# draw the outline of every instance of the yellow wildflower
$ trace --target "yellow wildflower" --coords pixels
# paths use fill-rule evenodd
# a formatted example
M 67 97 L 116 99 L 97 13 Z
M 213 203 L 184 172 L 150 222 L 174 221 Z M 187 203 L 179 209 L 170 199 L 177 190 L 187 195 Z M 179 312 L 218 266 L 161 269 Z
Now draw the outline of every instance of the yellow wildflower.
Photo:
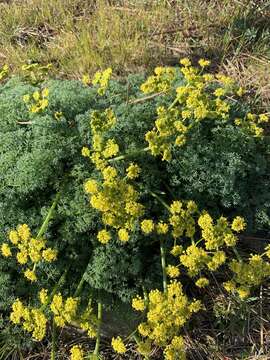
M 39 309 L 32 309 L 31 312 L 32 321 L 31 321 L 33 325 L 33 328 L 32 335 L 35 340 L 40 341 L 45 337 L 46 331 L 47 320 L 46 317 L 43 312 Z
M 61 311 L 63 306 L 63 299 L 61 294 L 59 293 L 53 296 L 52 302 L 50 306 L 51 309 L 54 314 L 60 314 Z
M 116 143 L 114 139 L 109 139 L 106 144 L 105 148 L 103 152 L 103 156 L 106 158 L 110 158 L 116 155 L 119 151 L 119 147 L 117 143 Z
M 57 110 L 54 114 L 54 118 L 57 120 L 60 120 L 63 115 L 63 113 L 58 111 Z
M 23 225 L 19 225 L 17 229 L 18 234 L 22 240 L 26 242 L 30 238 L 31 234 L 31 233 L 30 229 L 27 224 L 21 224 Z
M 107 244 L 110 241 L 111 237 L 110 233 L 106 230 L 104 229 L 100 231 L 99 230 L 97 237 L 99 241 L 103 244 Z
M 76 345 L 72 347 L 70 353 L 71 351 L 71 355 L 70 360 L 83 360 L 84 358 L 84 354 L 82 349 L 81 346 L 77 345 Z
M 112 69 L 110 68 L 108 68 L 102 72 L 99 71 L 95 73 L 94 77 L 92 81 L 93 85 L 99 85 L 98 92 L 99 95 L 104 95 L 107 88 L 112 74 Z
M 183 251 L 183 247 L 179 245 L 175 245 L 170 252 L 172 255 L 176 257 L 177 256 L 181 255 L 181 254 Z
M 173 201 L 173 202 L 170 207 L 170 209 L 173 214 L 177 214 L 181 212 L 182 208 L 182 202 L 180 201 Z
M 195 284 L 200 288 L 203 288 L 209 285 L 209 280 L 207 278 L 203 277 L 202 277 L 198 279 Z
M 42 93 L 41 93 L 43 97 L 48 97 L 49 95 L 49 89 L 48 88 L 44 88 L 42 91 Z
M 156 230 L 158 234 L 166 234 L 168 232 L 169 228 L 168 224 L 165 223 L 161 221 L 156 225 Z
M 12 256 L 11 250 L 8 244 L 7 243 L 3 243 L 1 247 L 1 251 L 3 256 L 5 257 L 9 257 Z
M 223 283 L 223 287 L 224 287 L 226 291 L 231 292 L 233 292 L 235 290 L 236 286 L 234 282 L 232 281 L 228 281 Z
M 141 227 L 142 231 L 146 234 L 150 234 L 154 229 L 154 224 L 153 220 L 149 219 L 149 220 L 146 219 L 141 222 Z
M 143 300 L 140 296 L 136 296 L 132 301 L 132 306 L 135 310 L 140 311 L 144 311 L 145 307 L 145 303 L 144 298 Z
M 29 280 L 32 282 L 36 282 L 37 280 L 37 278 L 35 272 L 32 270 L 28 269 L 24 272 L 24 276 Z
M 139 175 L 141 170 L 139 166 L 137 164 L 131 163 L 127 169 L 126 168 L 127 176 L 128 178 L 132 180 L 137 178 Z
M 166 271 L 169 277 L 171 278 L 175 278 L 179 276 L 180 275 L 180 271 L 179 271 L 178 267 L 170 265 L 168 265 L 166 269 Z
M 98 185 L 96 181 L 92 179 L 88 179 L 84 185 L 84 189 L 86 193 L 93 194 L 98 192 Z
M 125 229 L 119 229 L 118 234 L 119 240 L 123 242 L 127 242 L 129 239 L 129 234 L 127 230 Z
M 28 259 L 28 255 L 26 250 L 21 250 L 23 251 L 18 252 L 16 256 L 18 262 L 23 265 L 24 264 L 26 264 Z
M 205 213 L 201 215 L 198 220 L 198 225 L 203 229 L 212 228 L 213 224 L 213 220 L 211 216 L 207 213 Z
M 90 151 L 88 147 L 83 147 L 81 151 L 83 157 L 90 157 Z
M 12 306 L 12 311 L 10 315 L 10 320 L 15 324 L 19 324 L 24 314 L 24 307 L 22 302 L 18 299 L 16 299 Z
M 163 358 L 166 360 L 186 360 L 185 351 L 184 341 L 182 337 L 180 336 L 174 336 L 170 344 L 165 347 L 164 354 L 165 357 Z
M 122 354 L 126 352 L 126 347 L 122 339 L 119 336 L 116 338 L 113 337 L 111 343 L 113 348 L 115 352 Z
M 236 289 L 236 290 L 240 298 L 240 299 L 244 299 L 248 297 L 250 294 L 250 290 L 247 288 L 243 286 Z
M 260 114 L 259 117 L 259 123 L 264 122 L 268 122 L 269 121 L 269 117 L 265 114 Z
M 42 252 L 42 256 L 45 261 L 50 262 L 55 261 L 57 256 L 57 251 L 53 249 L 49 248 L 47 249 Z
M 233 231 L 234 230 L 235 232 L 239 232 L 244 230 L 246 226 L 245 220 L 242 217 L 238 216 L 233 220 L 231 227 Z
M 188 58 L 184 58 L 180 60 L 180 64 L 186 67 L 191 66 L 191 62 Z
M 48 299 L 48 290 L 43 288 L 39 293 L 39 298 L 42 305 L 43 303 L 43 305 L 47 303 Z
M 219 88 L 215 90 L 214 93 L 215 96 L 220 97 L 224 95 L 225 95 L 226 91 L 224 88 Z
M 199 65 L 203 68 L 210 65 L 211 62 L 208 60 L 204 59 L 200 59 L 198 62 Z
M 19 236 L 17 231 L 15 230 L 11 230 L 9 233 L 9 239 L 11 242 L 12 243 L 15 245 L 17 245 L 19 241 Z
M 104 180 L 110 182 L 108 181 L 113 181 L 117 175 L 117 171 L 114 167 L 110 166 L 105 167 L 102 171 L 102 173 Z

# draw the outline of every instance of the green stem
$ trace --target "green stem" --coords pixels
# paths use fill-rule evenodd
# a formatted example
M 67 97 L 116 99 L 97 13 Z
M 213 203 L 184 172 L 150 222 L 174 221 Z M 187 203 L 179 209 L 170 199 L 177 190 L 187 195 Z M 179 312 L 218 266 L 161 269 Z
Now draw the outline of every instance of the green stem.
M 87 266 L 82 276 L 74 293 L 74 297 L 80 296 L 78 295 L 80 294 L 84 284 L 85 280 L 85 276 L 87 272 L 88 266 L 90 264 L 87 264 Z
M 98 305 L 98 314 L 97 318 L 98 322 L 97 331 L 97 335 L 95 347 L 93 354 L 96 355 L 97 358 L 99 354 L 100 341 L 101 333 L 102 311 L 102 304 L 99 300 Z
M 51 360 L 56 360 L 56 327 L 55 322 L 53 319 L 52 328 L 52 343 L 51 356 Z
M 82 289 L 84 284 L 85 279 L 84 278 L 85 273 L 84 273 L 74 293 L 74 297 L 78 297 L 81 292 Z
M 161 203 L 170 213 L 171 211 L 171 210 L 169 206 L 160 196 L 155 193 L 151 191 L 148 192 Z
M 133 337 L 133 339 L 135 335 L 136 337 L 137 329 L 136 329 L 134 330 L 128 335 L 124 338 L 124 341 L 128 341 L 129 339 Z
M 55 285 L 51 293 L 48 298 L 47 302 L 41 306 L 40 310 L 43 311 L 46 307 L 51 301 L 53 297 L 65 281 L 67 273 L 70 267 L 70 265 L 61 276 L 57 283 Z
M 162 238 L 160 241 L 160 246 L 161 262 L 162 270 L 163 282 L 163 286 L 164 292 L 166 295 L 167 291 L 167 281 L 166 264 L 166 254 L 164 245 L 164 241 Z
M 233 249 L 233 250 L 238 260 L 238 261 L 242 263 L 243 261 L 243 260 L 240 255 L 238 251 L 234 246 Z
M 51 219 L 53 215 L 53 213 L 60 198 L 60 192 L 58 192 L 53 203 L 50 208 L 48 213 L 37 235 L 38 240 L 40 238 L 41 238 L 46 231 L 48 226 L 49 222 Z
M 121 160 L 141 154 L 150 150 L 149 147 L 147 147 L 142 149 L 141 149 L 133 151 L 134 152 L 127 153 L 123 155 L 118 156 L 114 158 L 108 160 L 108 162 L 112 162 Z
M 174 105 L 178 102 L 178 98 L 176 98 L 168 108 L 168 110 L 172 109 Z

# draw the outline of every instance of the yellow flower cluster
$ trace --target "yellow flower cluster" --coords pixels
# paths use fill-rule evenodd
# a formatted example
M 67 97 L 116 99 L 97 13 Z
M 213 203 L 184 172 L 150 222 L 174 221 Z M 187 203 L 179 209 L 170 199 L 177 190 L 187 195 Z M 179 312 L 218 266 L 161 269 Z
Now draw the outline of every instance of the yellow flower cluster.
M 132 302 L 132 306 L 135 310 L 140 311 L 144 311 L 145 309 L 145 300 L 140 297 L 141 296 L 135 296 L 137 297 L 133 298 Z
M 207 250 L 216 250 L 223 246 L 235 246 L 237 242 L 237 236 L 232 232 L 239 232 L 245 229 L 246 225 L 244 219 L 238 216 L 234 219 L 231 225 L 229 223 L 227 219 L 223 216 L 219 218 L 215 225 L 211 216 L 205 211 L 198 219 L 198 224 L 202 230 L 202 237 L 204 240 L 205 246 Z
M 12 256 L 11 248 L 10 248 L 9 244 L 5 243 L 3 243 L 1 247 L 1 250 L 2 254 L 4 257 L 8 257 Z
M 53 295 L 52 300 L 48 293 L 48 289 L 41 289 L 38 295 L 41 307 L 37 308 L 27 307 L 18 299 L 13 303 L 10 319 L 14 324 L 22 325 L 23 329 L 31 333 L 33 338 L 39 341 L 44 338 L 46 330 L 47 319 L 45 315 L 45 309 L 50 310 L 46 312 L 53 314 L 55 324 L 59 327 L 63 327 L 68 324 L 75 323 L 83 330 L 87 332 L 87 335 L 91 338 L 96 337 L 97 331 L 98 321 L 96 316 L 93 312 L 90 301 L 84 312 L 78 314 L 78 308 L 79 298 L 68 297 L 65 301 L 60 293 Z
M 235 217 L 231 224 L 225 217 L 221 216 L 215 223 L 210 215 L 204 211 L 200 213 L 196 204 L 192 201 L 188 201 L 184 202 L 176 199 L 170 206 L 169 222 L 172 228 L 171 233 L 175 240 L 174 245 L 170 252 L 175 257 L 179 256 L 180 264 L 186 268 L 189 276 L 193 277 L 197 275 L 203 270 L 215 271 L 226 262 L 226 253 L 221 249 L 228 247 L 232 247 L 236 245 L 238 239 L 235 233 L 245 230 L 246 224 L 244 220 L 241 216 Z M 168 265 L 166 270 L 169 277 L 176 278 L 181 274 L 178 266 Z M 143 232 L 147 234 L 154 230 L 154 224 L 152 220 L 144 220 L 141 225 Z M 176 240 L 183 237 L 191 239 L 192 243 L 184 250 L 182 245 L 176 244 Z M 208 280 L 202 277 L 195 282 L 198 287 L 204 287 L 208 285 Z M 195 243 L 195 236 L 198 237 L 200 233 L 199 230 L 201 230 L 201 236 Z
M 261 124 L 268 122 L 269 122 L 269 118 L 267 114 L 260 114 L 258 115 L 250 113 L 247 113 L 243 119 L 239 118 L 235 118 L 234 123 L 238 126 L 239 126 L 248 132 L 253 134 L 256 137 L 260 137 L 262 136 L 264 131 L 262 127 L 261 128 Z
M 182 254 L 183 250 L 183 246 L 179 245 L 174 245 L 170 252 L 172 255 L 176 257 Z
M 108 159 L 115 156 L 119 151 L 119 147 L 115 140 L 116 139 L 112 139 L 104 140 L 104 133 L 114 126 L 116 123 L 116 117 L 111 109 L 107 109 L 104 111 L 93 111 L 91 115 L 91 121 L 90 121 L 92 136 L 92 147 L 93 151 L 91 155 L 89 148 L 83 146 L 82 153 L 83 157 L 89 157 L 94 164 L 97 169 L 100 170 L 104 169 L 108 163 Z
M 126 347 L 122 339 L 119 336 L 116 338 L 113 337 L 111 343 L 114 350 L 116 352 L 120 354 L 122 354 L 126 352 Z
M 172 236 L 176 239 L 180 237 L 185 236 L 189 238 L 193 238 L 196 230 L 194 216 L 197 214 L 198 210 L 197 206 L 194 201 L 183 202 L 178 200 L 171 203 L 170 210 L 171 214 L 169 218 L 169 222 L 173 229 L 172 232 Z
M 70 360 L 83 360 L 84 358 L 84 353 L 81 347 L 82 346 L 76 345 L 72 347 L 70 351 L 71 357 L 70 355 Z
M 72 321 L 76 315 L 76 313 L 78 305 L 78 300 L 79 299 L 70 297 L 65 300 L 65 301 L 60 293 L 54 295 L 51 303 L 50 308 L 54 315 L 54 320 L 57 326 L 61 327 L 65 327 L 64 326 Z
M 171 161 L 171 148 L 174 143 L 177 146 L 181 146 L 185 143 L 186 139 L 185 135 L 188 130 L 188 126 L 185 125 L 182 119 L 180 110 L 175 108 L 167 109 L 163 106 L 157 108 L 157 119 L 155 122 L 155 128 L 149 131 L 145 134 L 145 138 L 148 143 L 151 152 L 153 156 L 162 155 L 162 160 Z M 172 137 L 175 140 L 172 144 Z
M 181 329 L 190 318 L 194 312 L 198 312 L 201 308 L 201 303 L 197 300 L 190 302 L 187 297 L 183 292 L 182 286 L 180 282 L 174 281 L 168 284 L 167 293 L 163 293 L 158 290 L 154 290 L 150 291 L 149 296 L 147 317 L 147 321 L 140 324 L 138 328 L 139 333 L 145 338 L 147 338 L 152 341 L 157 345 L 165 348 L 164 352 L 167 356 L 166 359 L 175 359 L 183 353 L 183 342 L 180 341 L 181 337 L 179 339 L 179 333 Z M 181 360 L 184 357 L 180 357 Z
M 113 167 L 106 167 L 102 172 L 104 179 L 103 183 L 99 185 L 100 189 L 98 191 L 92 192 L 90 199 L 91 206 L 102 213 L 102 220 L 105 226 L 112 227 L 118 231 L 118 237 L 120 241 L 124 242 L 128 241 L 130 231 L 132 231 L 138 218 L 143 214 L 143 206 L 138 202 L 139 194 L 124 178 L 120 178 Z M 107 243 L 111 238 L 110 234 L 105 228 L 98 233 L 98 240 L 103 243 Z M 86 183 L 85 188 L 89 188 Z M 91 184 L 93 189 L 93 181 Z
M 140 167 L 137 164 L 131 163 L 126 170 L 127 176 L 128 178 L 132 180 L 137 178 L 139 175 L 141 171 Z
M 224 288 L 229 292 L 235 292 L 243 299 L 249 296 L 251 288 L 259 285 L 270 276 L 270 263 L 263 260 L 261 255 L 251 255 L 247 263 L 241 260 L 233 260 L 229 263 L 229 267 L 233 274 L 233 279 L 229 281 L 224 283 Z
M 30 95 L 28 94 L 23 96 L 23 100 L 26 104 L 28 108 L 31 113 L 38 113 L 43 111 L 47 108 L 49 103 L 48 99 L 49 93 L 49 89 L 47 88 L 45 88 L 41 91 L 36 91 L 32 94 Z
M 91 116 L 91 128 L 93 136 L 93 152 L 90 156 L 89 148 L 83 148 L 83 156 L 89 156 L 96 168 L 102 173 L 103 181 L 99 183 L 93 179 L 89 179 L 84 186 L 85 191 L 90 195 L 90 203 L 92 207 L 98 210 L 102 213 L 102 220 L 104 225 L 115 229 L 118 233 L 118 237 L 121 242 L 127 242 L 138 218 L 143 215 L 143 206 L 138 202 L 139 194 L 135 189 L 128 181 L 136 178 L 140 172 L 138 165 L 131 163 L 126 170 L 127 177 L 120 177 L 117 171 L 113 166 L 109 165 L 109 159 L 117 155 L 119 148 L 114 139 L 103 140 L 104 133 L 114 126 L 116 122 L 116 118 L 112 110 L 108 109 L 103 112 L 94 111 Z M 99 231 L 97 238 L 101 243 L 105 244 L 109 242 L 111 238 L 110 232 L 106 228 Z
M 149 339 L 144 340 L 146 341 L 139 341 L 137 344 L 137 349 L 136 349 L 139 353 L 145 357 L 148 357 L 151 352 L 151 348 L 152 348 L 151 344 L 151 340 Z
M 145 219 L 141 221 L 141 229 L 144 234 L 148 235 L 153 232 L 156 231 L 157 235 L 158 233 L 159 235 L 168 233 L 169 229 L 169 225 L 166 223 L 162 221 L 157 222 L 156 225 L 152 219 Z
M 9 72 L 9 66 L 7 65 L 3 65 L 3 66 L 0 70 L 0 81 L 7 77 L 7 76 Z
M 202 277 L 198 279 L 195 284 L 196 284 L 197 287 L 202 288 L 203 288 L 209 285 L 209 280 L 207 278 L 203 277 Z
M 21 66 L 21 68 L 24 79 L 32 83 L 33 84 L 37 84 L 43 81 L 54 65 L 50 64 L 44 65 L 37 63 L 33 63 L 29 64 L 25 64 Z
M 116 124 L 117 120 L 112 110 L 111 109 L 107 109 L 104 111 L 93 111 L 91 115 L 90 124 L 93 136 L 97 135 L 102 134 L 109 130 Z M 98 151 L 99 149 L 98 144 L 99 143 L 94 141 L 93 148 Z
M 169 345 L 167 346 L 166 347 L 164 351 L 165 360 L 173 360 L 177 359 L 180 360 L 184 360 L 186 359 L 184 343 L 184 340 L 182 336 L 174 336 L 174 337 Z
M 204 268 L 210 261 L 210 257 L 204 249 L 194 244 L 193 244 L 189 246 L 179 258 L 180 262 L 183 266 L 187 268 L 189 276 L 194 276 L 204 269 Z
M 108 87 L 109 81 L 111 77 L 112 73 L 112 69 L 110 68 L 108 68 L 102 72 L 99 71 L 95 73 L 92 83 L 94 85 L 98 85 L 98 94 L 101 95 L 101 96 L 105 94 L 106 90 Z
M 208 73 L 202 74 L 202 70 L 211 63 L 208 60 L 200 59 L 199 64 L 201 68 L 192 67 L 190 60 L 185 58 L 180 61 L 183 66 L 180 70 L 183 76 L 183 84 L 176 89 L 176 96 L 174 101 L 168 108 L 162 107 L 157 108 L 157 117 L 154 128 L 145 134 L 145 138 L 148 143 L 152 155 L 157 156 L 162 156 L 162 160 L 171 161 L 171 152 L 173 146 L 181 146 L 185 144 L 190 130 L 195 124 L 206 119 L 230 120 L 230 109 L 231 107 L 229 97 L 236 96 L 241 96 L 244 92 L 242 88 L 238 88 L 233 80 L 229 77 L 222 74 L 213 75 Z M 174 79 L 176 72 L 172 72 L 170 68 L 158 68 L 158 75 L 151 76 L 141 87 L 144 92 L 173 90 L 172 83 Z M 263 130 L 260 124 L 269 120 L 266 114 L 256 116 L 248 113 L 244 119 L 235 119 L 235 124 L 247 130 L 256 136 L 262 135 Z
M 87 147 L 83 147 L 81 151 L 82 156 L 85 157 L 90 157 L 90 149 Z
M 27 224 L 21 224 L 23 225 L 18 225 L 17 230 L 11 230 L 9 233 L 9 240 L 12 245 L 11 246 L 7 243 L 3 243 L 1 247 L 1 251 L 3 256 L 7 257 L 12 256 L 12 249 L 17 249 L 16 258 L 20 265 L 25 265 L 30 263 L 34 264 L 34 269 L 37 263 L 44 261 L 49 262 L 56 261 L 57 251 L 51 248 L 46 248 L 46 241 L 43 239 L 37 239 L 32 237 L 30 229 Z M 37 280 L 37 278 L 34 270 L 27 268 L 24 272 L 25 277 L 32 282 Z
M 149 219 L 146 219 L 141 222 L 141 228 L 144 234 L 151 234 L 149 233 L 153 232 L 154 228 L 155 228 L 155 224 L 154 224 L 153 220 Z
M 97 330 L 98 322 L 96 315 L 93 313 L 93 309 L 91 305 L 91 300 L 83 313 L 80 317 L 80 328 L 87 332 L 87 335 L 91 338 L 95 338 L 97 334 Z
M 10 320 L 17 325 L 22 324 L 24 330 L 28 332 L 32 333 L 33 338 L 38 341 L 41 341 L 45 337 L 47 320 L 45 315 L 41 309 L 27 307 L 23 305 L 23 303 L 18 299 L 12 304 L 12 312 L 10 316 Z
M 46 289 L 41 289 L 41 291 L 39 293 L 39 299 L 42 305 L 48 304 L 47 303 L 49 299 L 48 296 L 48 290 Z
M 154 92 L 164 92 L 169 91 L 171 87 L 176 75 L 176 69 L 173 67 L 156 67 L 154 71 L 154 75 L 151 76 L 142 84 L 140 88 L 142 92 L 146 94 Z
M 171 278 L 176 278 L 180 276 L 180 271 L 178 267 L 177 266 L 169 265 L 168 265 L 166 269 L 167 275 Z

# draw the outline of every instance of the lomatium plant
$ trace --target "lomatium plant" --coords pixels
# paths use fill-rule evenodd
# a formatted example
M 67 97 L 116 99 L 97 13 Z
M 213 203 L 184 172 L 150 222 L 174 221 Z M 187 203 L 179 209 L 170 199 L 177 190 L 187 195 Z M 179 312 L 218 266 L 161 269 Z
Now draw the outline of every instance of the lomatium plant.
M 28 94 L 23 97 L 23 100 L 26 104 L 28 108 L 31 113 L 38 113 L 44 111 L 48 105 L 48 98 L 49 92 L 48 88 L 45 88 L 41 91 L 35 91 L 34 93 L 30 95 Z
M 153 347 L 162 348 L 165 360 L 184 360 L 186 356 L 184 329 L 192 321 L 205 311 L 205 305 L 201 296 L 202 292 L 211 285 L 212 273 L 223 273 L 222 285 L 224 290 L 243 301 L 270 276 L 270 249 L 268 245 L 262 254 L 251 254 L 247 259 L 241 256 L 238 246 L 240 233 L 246 230 L 247 222 L 242 216 L 213 216 L 210 209 L 203 209 L 193 200 L 177 199 L 168 184 L 162 184 L 162 173 L 174 158 L 176 149 L 183 148 L 189 143 L 191 135 L 196 129 L 210 126 L 215 123 L 220 127 L 228 125 L 255 139 L 264 137 L 263 124 L 268 121 L 267 114 L 254 114 L 248 111 L 234 111 L 234 103 L 240 103 L 245 91 L 230 78 L 222 74 L 211 74 L 204 71 L 210 64 L 209 60 L 200 59 L 197 67 L 193 67 L 189 59 L 181 59 L 179 68 L 159 67 L 141 86 L 141 90 L 146 96 L 137 100 L 143 103 L 155 98 L 170 97 L 170 105 L 159 103 L 154 117 L 140 140 L 144 146 L 130 149 L 124 138 L 120 142 L 116 129 L 121 126 L 115 106 L 104 109 L 104 105 L 90 111 L 89 125 L 90 141 L 82 147 L 81 153 L 91 172 L 83 184 L 89 207 L 99 219 L 95 228 L 89 229 L 92 237 L 95 230 L 94 247 L 108 250 L 112 243 L 117 248 L 127 252 L 130 243 L 139 248 L 146 243 L 160 259 L 159 269 L 155 285 L 138 281 L 137 294 L 130 299 L 130 309 L 139 315 L 140 321 L 130 334 L 115 334 L 110 341 L 115 352 L 122 354 L 127 351 L 127 344 L 132 338 L 136 343 L 138 352 L 146 359 L 150 359 Z M 100 344 L 103 323 L 104 303 L 101 296 L 93 297 L 93 291 L 86 286 L 86 278 L 91 264 L 90 260 L 73 293 L 63 287 L 69 270 L 67 268 L 53 288 L 39 288 L 38 270 L 42 271 L 42 264 L 54 262 L 56 268 L 61 254 L 56 247 L 48 247 L 44 236 L 60 198 L 59 192 L 37 236 L 32 236 L 30 229 L 25 223 L 8 233 L 8 242 L 3 243 L 1 249 L 4 257 L 15 258 L 25 277 L 37 286 L 36 298 L 28 302 L 18 298 L 13 303 L 10 318 L 12 323 L 19 325 L 37 341 L 44 340 L 49 324 L 52 328 L 52 346 L 51 359 L 55 360 L 57 351 L 56 336 L 57 329 L 72 325 L 85 331 L 91 339 L 95 339 L 95 349 L 89 353 L 80 345 L 76 344 L 70 350 L 70 360 L 101 359 Z M 26 94 L 23 99 L 30 113 L 42 113 L 50 106 L 48 98 L 50 90 L 42 87 L 30 95 Z M 106 92 L 110 85 L 112 69 L 96 73 L 92 82 L 87 75 L 82 79 L 85 86 L 93 85 L 98 97 L 106 98 Z M 153 164 L 159 170 L 160 177 L 151 184 L 147 175 L 149 164 Z M 64 117 L 62 108 L 56 111 Z

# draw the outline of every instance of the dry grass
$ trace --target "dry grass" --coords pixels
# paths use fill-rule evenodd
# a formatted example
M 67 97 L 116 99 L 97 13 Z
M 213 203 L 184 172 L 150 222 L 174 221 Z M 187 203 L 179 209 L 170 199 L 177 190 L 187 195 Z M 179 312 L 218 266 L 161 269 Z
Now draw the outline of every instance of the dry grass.
M 17 72 L 23 62 L 34 61 L 45 63 L 53 62 L 57 76 L 73 78 L 79 78 L 86 73 L 92 74 L 98 69 L 112 66 L 117 76 L 136 71 L 151 70 L 156 64 L 176 64 L 181 56 L 189 56 L 195 60 L 202 56 L 212 59 L 213 68 L 225 71 L 236 78 L 246 87 L 254 87 L 263 107 L 270 105 L 269 67 L 270 57 L 270 0 L 147 0 L 11 0 L 0 2 L 0 63 L 9 63 Z

